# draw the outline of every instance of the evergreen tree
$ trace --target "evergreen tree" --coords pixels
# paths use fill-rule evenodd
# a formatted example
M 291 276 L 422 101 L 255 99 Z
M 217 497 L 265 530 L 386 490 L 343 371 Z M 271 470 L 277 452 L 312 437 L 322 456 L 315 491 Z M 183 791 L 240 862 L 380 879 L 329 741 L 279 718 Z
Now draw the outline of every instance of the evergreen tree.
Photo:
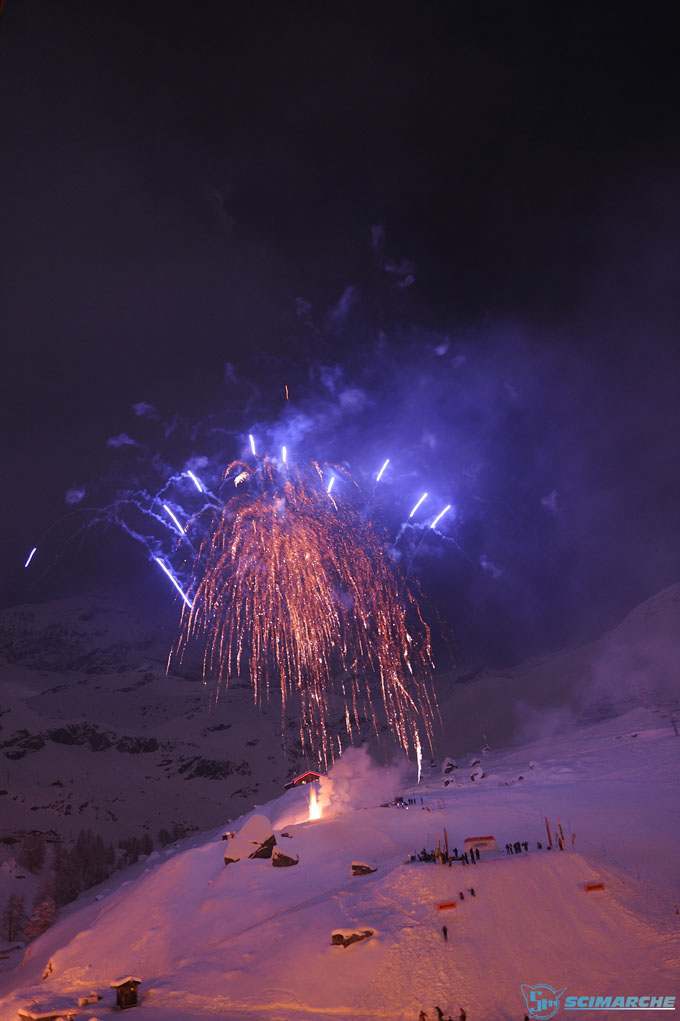
M 23 839 L 21 847 L 18 856 L 18 863 L 32 873 L 36 873 L 40 871 L 44 865 L 46 850 L 45 840 L 43 834 L 27 834 Z
M 56 904 L 51 889 L 51 883 L 42 883 L 35 896 L 31 916 L 24 928 L 25 934 L 29 940 L 35 939 L 53 925 L 56 919 Z
M 26 921 L 26 914 L 24 904 L 24 896 L 14 893 L 9 897 L 1 918 L 3 934 L 8 942 L 13 942 L 22 935 Z
M 66 851 L 62 844 L 56 844 L 53 851 L 52 864 L 52 869 L 54 876 L 54 897 L 57 905 L 62 906 L 76 899 L 82 889 L 80 885 L 76 869 L 71 861 L 71 857 Z

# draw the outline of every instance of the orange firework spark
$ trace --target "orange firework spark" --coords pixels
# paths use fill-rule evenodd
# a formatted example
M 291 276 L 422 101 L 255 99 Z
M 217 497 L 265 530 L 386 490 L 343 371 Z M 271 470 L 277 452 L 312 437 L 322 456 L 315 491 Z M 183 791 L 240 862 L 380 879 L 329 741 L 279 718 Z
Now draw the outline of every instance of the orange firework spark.
M 216 696 L 232 677 L 248 676 L 256 703 L 268 700 L 273 688 L 280 692 L 282 720 L 287 707 L 299 703 L 300 735 L 304 751 L 311 752 L 327 766 L 335 754 L 331 724 L 330 700 L 338 694 L 344 703 L 344 727 L 350 741 L 358 734 L 362 717 L 370 720 L 377 734 L 379 706 L 404 752 L 419 754 L 422 736 L 432 749 L 434 719 L 438 713 L 432 685 L 431 634 L 414 596 L 410 593 L 385 550 L 385 540 L 351 500 L 338 500 L 324 487 L 322 469 L 315 463 L 307 474 L 285 466 L 281 472 L 268 458 L 259 458 L 256 469 L 244 462 L 232 462 L 224 476 L 234 482 L 236 492 L 223 507 L 213 510 L 194 565 L 193 608 L 183 610 L 182 625 L 174 656 L 181 658 L 192 639 L 202 642 L 204 678 L 214 683 Z

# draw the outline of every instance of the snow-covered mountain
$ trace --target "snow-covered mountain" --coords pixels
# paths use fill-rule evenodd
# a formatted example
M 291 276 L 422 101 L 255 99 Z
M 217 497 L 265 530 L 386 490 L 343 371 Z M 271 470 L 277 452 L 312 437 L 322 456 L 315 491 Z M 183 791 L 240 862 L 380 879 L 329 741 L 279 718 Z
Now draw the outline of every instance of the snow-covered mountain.
M 32 829 L 54 830 L 68 839 L 87 826 L 111 840 L 148 831 L 154 839 L 164 825 L 205 830 L 280 792 L 286 780 L 309 765 L 295 747 L 296 721 L 288 720 L 291 737 L 283 754 L 279 714 L 275 708 L 255 709 L 249 686 L 233 685 L 212 709 L 197 670 L 166 674 L 167 653 L 173 641 L 177 618 L 117 605 L 109 599 L 79 597 L 0 612 L 0 836 Z M 617 628 L 589 646 L 553 654 L 506 671 L 483 670 L 439 676 L 437 686 L 443 724 L 435 753 L 455 756 L 480 749 L 486 738 L 494 748 L 508 746 L 647 705 L 671 714 L 678 687 L 677 665 L 680 660 L 680 585 L 675 585 L 635 609 Z
M 415 1020 L 420 1012 L 455 1017 L 462 1006 L 470 1019 L 519 1020 L 528 1010 L 521 987 L 549 986 L 561 994 L 560 1008 L 592 996 L 610 997 L 611 1010 L 599 1009 L 597 1016 L 612 1021 L 629 997 L 677 997 L 680 966 L 677 853 L 680 839 L 680 741 L 659 711 L 647 706 L 618 717 L 585 724 L 519 748 L 483 754 L 485 778 L 471 782 L 468 761 L 449 774 L 431 768 L 420 784 L 403 772 L 372 766 L 365 752 L 348 750 L 320 786 L 321 819 L 309 820 L 309 788 L 292 789 L 257 810 L 270 821 L 278 848 L 294 850 L 298 865 L 275 869 L 270 859 L 240 859 L 226 866 L 220 832 L 193 838 L 109 880 L 104 889 L 89 891 L 24 952 L 21 964 L 0 977 L 0 1021 L 14 1021 L 21 1007 L 37 1012 L 74 1005 L 92 991 L 103 998 L 84 1007 L 79 1016 L 103 1020 L 113 1015 L 115 997 L 110 982 L 129 975 L 140 979 L 141 1008 L 147 1021 L 187 1021 L 210 1016 L 232 1021 L 307 1021 L 311 1018 Z M 479 863 L 445 865 L 408 859 L 424 849 L 463 847 L 466 837 L 495 836 L 500 852 L 482 851 Z M 566 849 L 547 849 L 546 816 L 552 834 L 563 827 Z M 388 790 L 403 795 L 409 807 L 379 807 Z M 334 935 L 370 934 L 346 947 L 333 943 Z M 368 875 L 350 875 L 356 860 L 376 870 Z M 529 849 L 509 856 L 504 846 L 518 841 Z M 249 815 L 232 825 L 239 832 Z
M 171 618 L 147 620 L 104 599 L 83 598 L 15 608 L 0 613 L 0 835 L 31 829 L 52 830 L 67 838 L 88 826 L 110 841 L 148 831 L 154 839 L 162 826 L 204 829 L 281 790 L 287 778 L 305 763 L 289 749 L 283 756 L 279 715 L 274 711 L 255 709 L 249 688 L 236 684 L 212 707 L 197 672 L 166 674 L 166 660 L 172 640 Z
M 659 706 L 672 713 L 680 695 L 680 583 L 660 592 L 635 608 L 617 627 L 592 643 L 533 659 L 507 670 L 480 669 L 459 673 L 440 680 L 438 689 L 445 743 L 449 748 L 472 750 L 483 742 L 484 734 L 493 747 L 525 743 L 536 736 L 547 736 L 596 720 L 620 715 L 637 706 Z

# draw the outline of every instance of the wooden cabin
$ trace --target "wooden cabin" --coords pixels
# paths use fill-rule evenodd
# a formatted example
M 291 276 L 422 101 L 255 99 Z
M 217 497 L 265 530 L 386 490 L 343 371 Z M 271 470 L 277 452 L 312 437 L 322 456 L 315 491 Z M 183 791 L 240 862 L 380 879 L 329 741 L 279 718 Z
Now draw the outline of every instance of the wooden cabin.
M 117 1007 L 123 1009 L 136 1006 L 138 1002 L 138 997 L 137 990 L 142 980 L 131 976 L 115 980 L 110 983 L 110 987 L 116 990 L 116 1003 Z
M 312 770 L 309 770 L 285 784 L 284 789 L 288 790 L 289 789 L 307 784 L 311 782 L 319 781 L 322 778 L 323 774 Z

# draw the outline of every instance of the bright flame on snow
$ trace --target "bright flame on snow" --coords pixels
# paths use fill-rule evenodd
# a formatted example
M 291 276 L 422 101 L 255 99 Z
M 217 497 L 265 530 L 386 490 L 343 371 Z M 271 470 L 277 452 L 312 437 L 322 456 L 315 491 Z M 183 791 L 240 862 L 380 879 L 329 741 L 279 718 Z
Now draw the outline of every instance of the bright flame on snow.
M 322 818 L 322 813 L 320 801 L 316 789 L 316 784 L 311 782 L 310 787 L 309 812 L 309 820 L 316 820 Z
M 415 739 L 417 762 L 417 783 L 420 783 L 422 770 L 422 750 L 419 738 L 418 732 L 416 730 Z

